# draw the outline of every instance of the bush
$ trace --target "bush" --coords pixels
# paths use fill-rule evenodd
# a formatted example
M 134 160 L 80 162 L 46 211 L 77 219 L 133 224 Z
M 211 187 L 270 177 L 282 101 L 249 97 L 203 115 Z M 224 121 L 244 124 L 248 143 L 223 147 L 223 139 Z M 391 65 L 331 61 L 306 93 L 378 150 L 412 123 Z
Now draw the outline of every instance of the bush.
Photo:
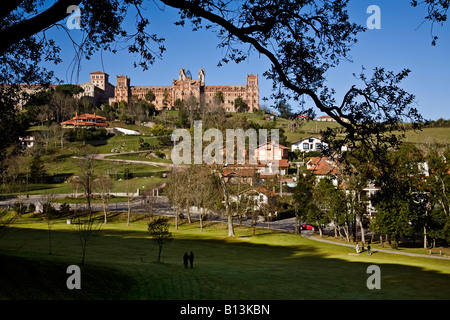
M 64 216 L 70 215 L 70 205 L 67 203 L 63 203 L 60 205 L 59 212 L 60 214 Z
M 165 158 L 165 154 L 162 152 L 158 150 L 154 152 L 156 153 L 155 154 L 157 157 L 162 159 Z
M 30 203 L 28 207 L 28 211 L 31 212 L 35 212 L 36 208 L 34 204 L 35 203 Z
M 68 140 L 72 142 L 77 141 L 78 141 L 101 140 L 106 139 L 108 135 L 106 129 L 104 128 L 89 129 L 87 128 L 79 128 L 75 129 L 70 129 L 69 133 L 68 134 Z
M 21 202 L 15 202 L 13 206 L 13 210 L 20 216 L 25 213 L 26 213 L 27 207 Z

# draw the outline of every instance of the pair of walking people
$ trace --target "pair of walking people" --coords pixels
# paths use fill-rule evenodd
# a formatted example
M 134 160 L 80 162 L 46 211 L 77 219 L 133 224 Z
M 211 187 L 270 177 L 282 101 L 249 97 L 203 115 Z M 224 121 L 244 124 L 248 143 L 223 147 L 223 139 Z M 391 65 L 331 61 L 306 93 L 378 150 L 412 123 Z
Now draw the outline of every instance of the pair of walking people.
M 188 267 L 188 263 L 190 263 L 190 267 L 193 268 L 194 255 L 192 251 L 191 251 L 189 255 L 188 254 L 186 251 L 183 257 L 183 261 L 186 269 Z

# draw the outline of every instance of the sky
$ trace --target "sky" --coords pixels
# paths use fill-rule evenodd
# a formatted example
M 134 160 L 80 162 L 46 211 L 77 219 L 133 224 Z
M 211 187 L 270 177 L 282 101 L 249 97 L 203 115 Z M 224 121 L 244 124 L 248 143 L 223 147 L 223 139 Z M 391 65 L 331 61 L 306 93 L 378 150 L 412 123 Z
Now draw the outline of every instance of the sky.
M 402 88 L 416 96 L 415 106 L 425 119 L 450 119 L 450 21 L 442 25 L 435 25 L 433 31 L 439 38 L 436 46 L 431 45 L 431 26 L 429 22 L 422 23 L 427 12 L 425 7 L 413 8 L 409 5 L 410 1 L 374 0 L 351 0 L 349 4 L 349 14 L 351 20 L 364 26 L 373 12 L 367 13 L 367 8 L 371 5 L 377 5 L 380 10 L 380 29 L 368 30 L 358 35 L 358 43 L 353 46 L 350 53 L 352 62 L 343 62 L 336 68 L 329 70 L 326 77 L 328 87 L 336 89 L 336 101 L 340 101 L 347 90 L 356 82 L 353 73 L 359 74 L 363 65 L 369 71 L 376 67 L 384 67 L 397 73 L 406 68 L 411 70 L 410 76 L 402 82 Z M 268 59 L 254 51 L 247 60 L 238 64 L 231 62 L 220 67 L 216 66 L 225 53 L 216 47 L 219 42 L 214 32 L 205 30 L 192 32 L 188 24 L 184 27 L 173 25 L 178 19 L 177 11 L 164 6 L 156 1 L 148 1 L 145 6 L 150 16 L 150 32 L 166 39 L 164 44 L 166 48 L 162 60 L 158 60 L 146 71 L 132 66 L 136 58 L 124 49 L 115 54 L 108 52 L 98 52 L 89 60 L 83 60 L 77 77 L 71 73 L 71 63 L 74 53 L 70 40 L 63 32 L 55 30 L 48 33 L 48 37 L 53 37 L 61 47 L 63 63 L 49 67 L 55 71 L 55 76 L 67 83 L 81 83 L 89 81 L 89 72 L 103 71 L 110 75 L 110 82 L 115 86 L 115 76 L 126 75 L 131 78 L 131 85 L 171 85 L 173 79 L 177 79 L 179 69 L 184 68 L 191 71 L 193 78 L 197 79 L 198 70 L 204 67 L 206 75 L 206 85 L 241 85 L 245 84 L 247 74 L 258 74 L 260 90 L 260 105 L 271 106 L 273 101 L 264 102 L 261 97 L 270 97 L 272 82 L 263 78 L 263 74 L 270 66 Z M 75 38 L 81 36 L 83 30 L 71 29 L 71 36 Z M 290 101 L 293 112 L 299 112 L 300 108 L 296 102 Z M 133 15 L 129 14 L 125 21 L 132 21 Z M 317 111 L 318 116 L 323 115 Z

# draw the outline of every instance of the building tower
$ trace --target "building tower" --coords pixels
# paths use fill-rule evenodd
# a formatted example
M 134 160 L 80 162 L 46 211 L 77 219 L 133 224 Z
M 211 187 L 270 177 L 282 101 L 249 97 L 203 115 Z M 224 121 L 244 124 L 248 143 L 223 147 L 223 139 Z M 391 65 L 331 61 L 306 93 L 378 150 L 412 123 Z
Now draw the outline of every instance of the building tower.
M 259 109 L 259 92 L 258 75 L 251 74 L 246 76 L 246 90 L 247 92 L 246 101 L 249 107 L 249 112 L 253 112 L 254 109 Z
M 115 102 L 119 103 L 120 101 L 124 101 L 128 103 L 130 102 L 131 94 L 130 78 L 129 78 L 124 75 L 120 76 L 116 76 L 115 98 Z

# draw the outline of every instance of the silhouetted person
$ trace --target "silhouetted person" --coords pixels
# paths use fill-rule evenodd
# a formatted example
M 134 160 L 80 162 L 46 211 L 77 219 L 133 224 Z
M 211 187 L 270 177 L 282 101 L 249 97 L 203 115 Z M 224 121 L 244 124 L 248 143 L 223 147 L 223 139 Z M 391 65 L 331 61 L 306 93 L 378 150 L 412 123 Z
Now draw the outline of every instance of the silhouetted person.
M 187 253 L 186 251 L 183 257 L 183 261 L 185 266 L 186 269 L 188 265 L 189 255 Z
M 194 255 L 192 251 L 191 251 L 189 256 L 189 260 L 191 268 L 193 268 Z

